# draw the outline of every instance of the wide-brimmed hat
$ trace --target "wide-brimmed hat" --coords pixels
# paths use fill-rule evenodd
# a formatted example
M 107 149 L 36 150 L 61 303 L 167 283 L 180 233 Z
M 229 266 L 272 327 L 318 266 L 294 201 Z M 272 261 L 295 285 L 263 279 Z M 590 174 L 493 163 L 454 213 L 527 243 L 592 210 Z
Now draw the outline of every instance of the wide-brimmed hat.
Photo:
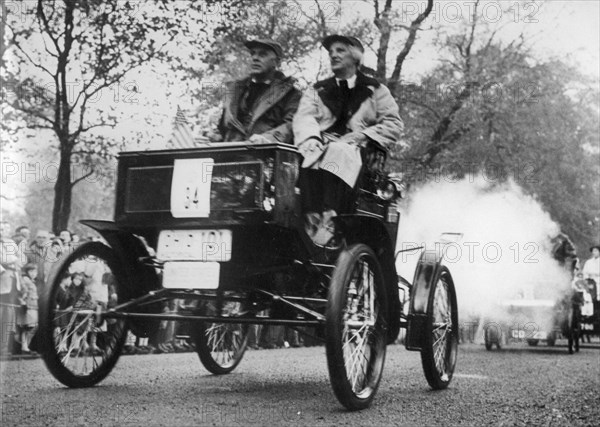
M 364 54 L 364 48 L 361 42 L 358 38 L 351 36 L 345 36 L 337 34 L 333 34 L 328 36 L 323 39 L 322 44 L 325 49 L 329 50 L 330 46 L 335 42 L 340 42 L 350 46 L 353 46 L 359 49 Z
M 595 249 L 598 249 L 600 252 L 600 245 L 594 245 L 590 247 L 589 251 L 592 252 L 594 248 Z
M 280 59 L 283 55 L 283 50 L 282 46 L 278 43 L 272 40 L 268 39 L 257 39 L 253 40 L 249 40 L 245 42 L 245 46 L 250 49 L 257 47 L 263 47 L 272 50 Z

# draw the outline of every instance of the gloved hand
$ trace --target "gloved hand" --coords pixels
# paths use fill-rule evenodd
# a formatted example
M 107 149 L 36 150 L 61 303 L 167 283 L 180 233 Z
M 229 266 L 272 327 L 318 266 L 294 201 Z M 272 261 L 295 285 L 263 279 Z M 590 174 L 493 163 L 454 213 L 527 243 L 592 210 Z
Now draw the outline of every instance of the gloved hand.
M 351 132 L 340 137 L 338 142 L 343 142 L 351 145 L 355 145 L 359 147 L 366 147 L 368 141 L 368 137 L 364 133 L 360 132 Z

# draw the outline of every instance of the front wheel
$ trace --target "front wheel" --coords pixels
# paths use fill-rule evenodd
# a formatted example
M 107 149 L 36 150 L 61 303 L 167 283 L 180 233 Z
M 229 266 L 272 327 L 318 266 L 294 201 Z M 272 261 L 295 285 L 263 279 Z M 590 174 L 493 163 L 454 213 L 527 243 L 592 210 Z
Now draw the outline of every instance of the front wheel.
M 248 341 L 248 325 L 229 323 L 220 323 L 200 322 L 194 325 L 194 329 L 192 335 L 196 350 L 203 366 L 210 372 L 216 375 L 221 375 L 230 373 L 236 368 L 241 361 L 246 350 Z M 226 315 L 234 315 L 240 311 L 241 307 L 241 303 L 237 302 L 226 303 L 223 309 Z
M 381 267 L 372 249 L 364 244 L 355 244 L 339 255 L 329 288 L 326 315 L 326 351 L 330 380 L 336 397 L 348 410 L 360 410 L 368 407 L 376 394 L 382 374 L 386 351 L 386 336 L 387 305 L 386 294 Z
M 126 278 L 115 254 L 109 247 L 98 242 L 91 242 L 81 246 L 61 262 L 49 279 L 47 291 L 42 294 L 40 301 L 40 325 L 39 334 L 43 359 L 51 373 L 61 382 L 67 386 L 77 388 L 94 386 L 108 375 L 118 360 L 127 334 L 126 322 L 122 319 L 106 319 L 105 314 L 120 301 Z
M 458 314 L 456 294 L 453 281 L 447 268 L 442 266 L 437 279 L 434 283 L 429 298 L 427 314 L 425 344 L 421 352 L 422 364 L 427 381 L 433 389 L 445 389 L 451 381 L 457 360 L 458 338 Z

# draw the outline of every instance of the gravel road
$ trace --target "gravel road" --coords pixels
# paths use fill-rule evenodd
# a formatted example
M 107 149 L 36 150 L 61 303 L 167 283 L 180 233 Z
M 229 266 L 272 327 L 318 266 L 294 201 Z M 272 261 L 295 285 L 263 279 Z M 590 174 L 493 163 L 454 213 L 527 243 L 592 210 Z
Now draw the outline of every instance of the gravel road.
M 389 346 L 383 380 L 373 406 L 366 411 L 349 413 L 335 399 L 329 383 L 324 347 L 248 351 L 239 367 L 231 374 L 219 377 L 207 374 L 194 353 L 123 356 L 110 376 L 99 385 L 90 389 L 66 389 L 52 377 L 40 359 L 2 362 L 2 426 L 49 425 L 141 425 L 145 426 L 240 425 L 428 425 L 600 425 L 600 345 L 597 341 L 585 346 L 579 354 L 569 356 L 564 342 L 559 341 L 557 347 L 530 347 L 517 343 L 501 350 L 486 351 L 482 345 L 460 345 L 457 372 L 449 389 L 435 392 L 428 388 L 421 368 L 419 353 L 406 351 L 401 345 Z

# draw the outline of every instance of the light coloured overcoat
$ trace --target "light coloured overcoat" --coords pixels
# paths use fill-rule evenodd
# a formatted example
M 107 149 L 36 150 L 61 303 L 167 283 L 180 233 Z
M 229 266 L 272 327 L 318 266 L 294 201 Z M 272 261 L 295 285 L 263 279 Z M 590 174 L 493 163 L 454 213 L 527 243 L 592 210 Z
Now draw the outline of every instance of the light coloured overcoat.
M 399 114 L 399 109 L 388 88 L 370 77 L 358 72 L 355 86 L 350 103 L 350 117 L 346 125 L 346 133 L 340 137 L 330 135 L 328 131 L 333 127 L 341 113 L 342 107 L 335 77 L 318 82 L 304 92 L 293 121 L 294 142 L 300 152 L 306 159 L 314 157 L 314 153 L 308 151 L 306 142 L 313 137 L 324 142 L 324 151 L 316 162 L 304 162 L 304 167 L 325 169 L 335 174 L 353 188 L 362 165 L 359 149 L 356 142 L 361 133 L 382 149 L 387 150 L 393 145 L 398 143 L 404 125 Z

